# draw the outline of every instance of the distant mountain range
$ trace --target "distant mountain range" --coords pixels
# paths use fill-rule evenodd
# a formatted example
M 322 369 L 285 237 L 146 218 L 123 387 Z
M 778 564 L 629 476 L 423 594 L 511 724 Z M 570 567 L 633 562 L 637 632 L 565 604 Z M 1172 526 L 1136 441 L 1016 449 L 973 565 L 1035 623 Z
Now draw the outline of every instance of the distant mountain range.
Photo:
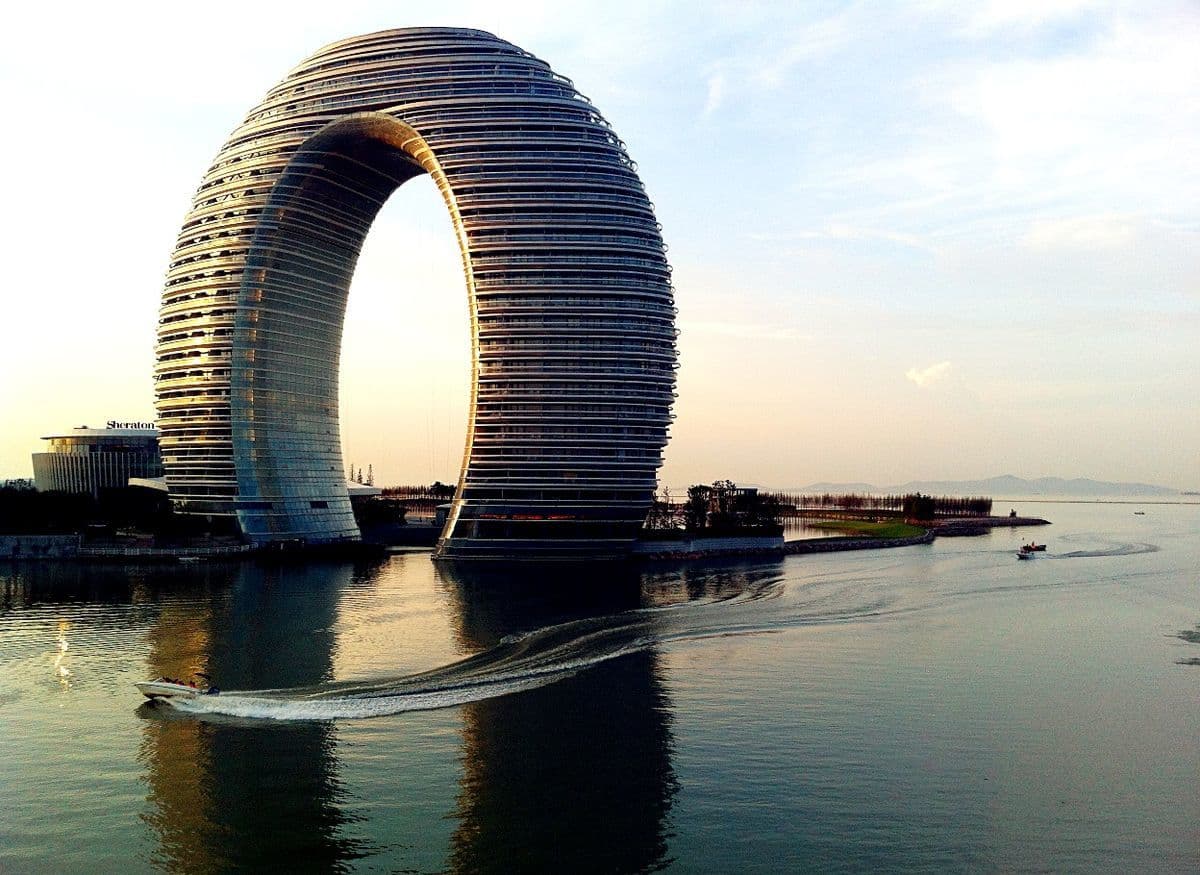
M 864 483 L 816 483 L 783 491 L 808 494 L 827 493 L 905 494 L 915 492 L 937 495 L 1016 496 L 1028 497 L 1041 495 L 1063 497 L 1095 498 L 1104 497 L 1178 497 L 1181 493 L 1180 489 L 1150 484 L 1100 481 L 1084 478 L 1067 479 L 1056 477 L 1028 479 L 1007 475 L 978 480 L 944 481 L 911 481 L 900 485 L 880 486 Z

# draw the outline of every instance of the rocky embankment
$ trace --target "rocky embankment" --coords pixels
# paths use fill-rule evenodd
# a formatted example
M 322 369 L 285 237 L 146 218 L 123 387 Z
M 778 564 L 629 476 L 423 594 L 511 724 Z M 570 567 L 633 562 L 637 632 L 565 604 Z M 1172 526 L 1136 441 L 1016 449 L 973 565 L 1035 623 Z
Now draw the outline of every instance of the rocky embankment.
M 807 539 L 785 542 L 782 553 L 788 555 L 900 547 L 931 543 L 937 534 L 931 529 L 919 535 L 897 538 L 882 538 L 854 536 Z
M 1015 516 L 990 516 L 988 517 L 973 517 L 945 519 L 934 521 L 932 530 L 941 537 L 984 535 L 993 528 L 1002 527 L 1016 527 L 1050 525 L 1049 521 L 1039 518 Z

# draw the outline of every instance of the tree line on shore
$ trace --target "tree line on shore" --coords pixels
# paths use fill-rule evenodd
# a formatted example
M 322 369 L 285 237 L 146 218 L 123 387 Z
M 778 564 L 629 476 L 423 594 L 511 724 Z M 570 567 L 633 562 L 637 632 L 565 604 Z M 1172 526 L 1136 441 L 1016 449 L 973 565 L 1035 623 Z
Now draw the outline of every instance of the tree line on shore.
M 456 490 L 456 486 L 435 481 L 428 485 L 397 485 L 382 488 L 382 496 L 401 500 L 446 502 L 452 499 Z
M 993 502 L 989 496 L 927 496 L 920 493 L 877 495 L 853 493 L 831 493 L 811 494 L 777 492 L 769 493 L 779 504 L 785 516 L 809 509 L 872 511 L 902 513 L 908 518 L 929 519 L 935 516 L 987 516 L 991 514 Z
M 741 487 L 729 480 L 718 480 L 711 484 L 695 484 L 689 487 L 685 497 L 677 498 L 666 487 L 656 496 L 646 520 L 645 528 L 654 531 L 676 531 L 707 534 L 774 530 L 781 526 L 781 519 L 812 510 L 847 511 L 899 515 L 909 519 L 929 520 L 938 517 L 990 516 L 993 503 L 989 496 L 932 496 L 919 493 L 879 495 L 852 493 L 820 493 L 760 492 L 756 489 Z M 450 501 L 456 487 L 436 481 L 429 485 L 400 485 L 383 488 L 384 497 L 417 503 Z

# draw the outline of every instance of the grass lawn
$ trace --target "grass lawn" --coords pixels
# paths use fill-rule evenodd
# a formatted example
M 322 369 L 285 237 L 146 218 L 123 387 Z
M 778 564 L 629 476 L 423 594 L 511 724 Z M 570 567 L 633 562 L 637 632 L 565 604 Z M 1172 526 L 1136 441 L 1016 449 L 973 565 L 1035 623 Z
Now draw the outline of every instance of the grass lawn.
M 819 529 L 839 531 L 849 534 L 881 538 L 900 538 L 911 537 L 924 534 L 924 529 L 901 522 L 894 521 L 880 522 L 873 522 L 849 520 L 830 520 L 828 521 L 814 521 L 805 523 L 810 527 Z

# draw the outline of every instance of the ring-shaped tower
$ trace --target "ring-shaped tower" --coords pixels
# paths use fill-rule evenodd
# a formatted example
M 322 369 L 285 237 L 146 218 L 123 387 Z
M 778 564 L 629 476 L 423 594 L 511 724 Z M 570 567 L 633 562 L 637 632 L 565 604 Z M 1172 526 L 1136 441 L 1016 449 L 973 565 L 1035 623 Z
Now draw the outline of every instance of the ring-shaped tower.
M 170 264 L 160 312 L 156 353 L 156 404 L 166 482 L 174 505 L 182 512 L 234 516 L 251 543 L 352 541 L 360 537 L 347 493 L 338 422 L 338 364 L 347 294 L 361 245 L 379 209 L 399 184 L 421 173 L 431 174 L 446 203 L 462 256 L 470 311 L 472 379 L 464 462 L 436 555 L 464 559 L 573 559 L 620 556 L 628 551 L 649 509 L 669 432 L 677 363 L 673 288 L 659 224 L 624 144 L 572 82 L 529 53 L 486 32 L 453 28 L 388 30 L 332 43 L 299 65 L 254 108 L 220 151 L 194 198 Z

